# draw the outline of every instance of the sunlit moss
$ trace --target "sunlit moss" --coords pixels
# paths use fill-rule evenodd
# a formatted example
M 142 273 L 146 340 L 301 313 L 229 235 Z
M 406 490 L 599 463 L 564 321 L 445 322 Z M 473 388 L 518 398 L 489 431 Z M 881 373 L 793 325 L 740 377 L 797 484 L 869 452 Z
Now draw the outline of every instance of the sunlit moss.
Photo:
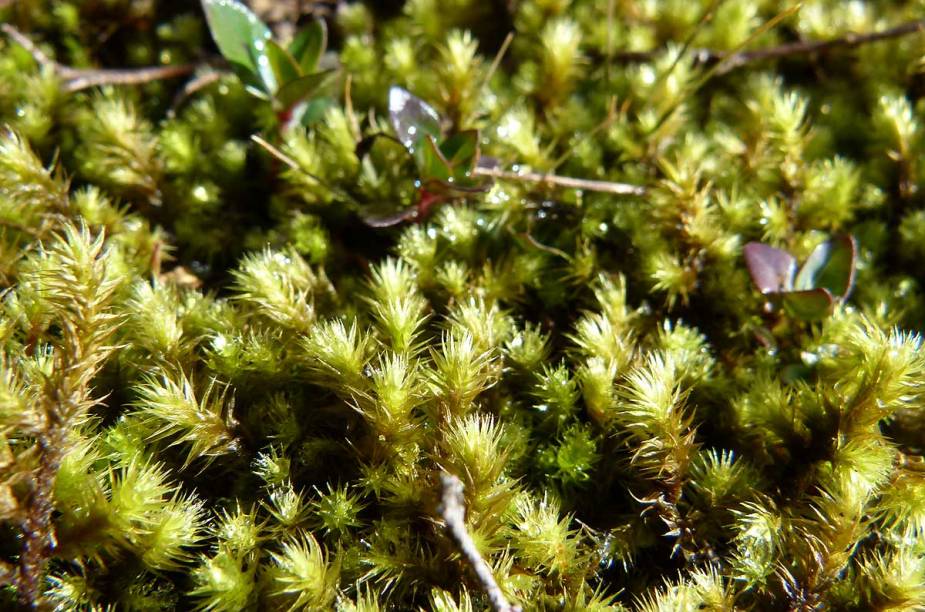
M 302 82 L 304 97 L 265 85 L 292 67 L 281 49 L 261 67 L 226 73 L 198 4 L 22 0 L 0 12 L 0 415 L 0 582 L 0 608 L 170 610 L 475 610 L 489 607 L 488 595 L 442 527 L 439 477 L 446 471 L 464 482 L 467 528 L 505 596 L 528 610 L 921 609 L 925 604 L 923 279 L 917 264 L 925 249 L 925 179 L 921 33 L 766 58 L 725 54 L 888 29 L 918 18 L 922 3 L 812 0 L 774 27 L 764 28 L 793 3 L 416 0 L 315 7 L 330 31 L 317 82 Z M 210 58 L 189 77 L 74 89 L 75 70 L 179 64 Z M 776 269 L 767 293 L 742 253 L 756 242 L 772 246 L 815 274 Z M 283 2 L 248 2 L 282 45 L 313 21 L 281 14 Z M 804 317 L 784 295 L 822 290 L 842 282 L 851 286 Z M 835 280 L 805 262 L 840 246 L 851 262 Z M 390 117 L 391 86 L 406 88 L 407 116 Z M 41 63 L 15 39 L 18 31 L 60 64 Z M 215 72 L 221 76 L 183 94 L 184 79 Z

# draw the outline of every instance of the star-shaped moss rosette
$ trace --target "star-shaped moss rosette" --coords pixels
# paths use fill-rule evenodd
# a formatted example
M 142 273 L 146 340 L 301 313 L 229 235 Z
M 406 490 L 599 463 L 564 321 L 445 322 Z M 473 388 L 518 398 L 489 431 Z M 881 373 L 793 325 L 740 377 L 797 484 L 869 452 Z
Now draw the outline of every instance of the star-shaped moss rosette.
M 474 176 L 476 166 L 495 166 L 494 160 L 480 156 L 479 131 L 473 129 L 447 134 L 443 130 L 441 117 L 430 105 L 401 87 L 393 86 L 389 92 L 389 119 L 396 138 L 412 156 L 417 173 L 415 184 L 417 197 L 416 205 L 388 217 L 366 218 L 367 223 L 374 226 L 390 226 L 407 220 L 424 218 L 436 203 L 487 191 L 491 184 L 491 178 Z
M 796 258 L 786 251 L 759 242 L 749 242 L 744 248 L 744 254 L 751 278 L 757 289 L 768 298 L 772 307 L 779 305 L 790 315 L 803 321 L 818 321 L 831 314 L 835 304 L 846 300 L 853 287 L 855 273 L 856 241 L 851 235 L 842 235 L 823 242 L 814 249 L 798 272 Z
M 234 0 L 201 0 L 212 36 L 221 53 L 252 95 L 271 103 L 281 125 L 285 127 L 309 123 L 318 117 L 325 104 L 322 100 L 312 99 L 332 75 L 332 71 L 320 71 L 317 65 L 327 46 L 327 30 L 323 20 L 314 20 L 302 29 L 286 47 L 274 40 L 270 29 L 244 5 Z

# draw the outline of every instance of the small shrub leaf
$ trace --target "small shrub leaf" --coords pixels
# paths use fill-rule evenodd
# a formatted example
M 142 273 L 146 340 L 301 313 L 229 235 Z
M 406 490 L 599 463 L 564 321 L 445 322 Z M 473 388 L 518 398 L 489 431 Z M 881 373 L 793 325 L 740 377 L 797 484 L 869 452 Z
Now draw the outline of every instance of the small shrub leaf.
M 788 291 L 792 288 L 793 278 L 796 271 L 796 261 L 793 256 L 784 251 L 762 243 L 750 242 L 744 246 L 744 254 L 749 272 L 753 282 L 762 294 Z
M 272 37 L 269 28 L 246 7 L 242 4 L 233 0 L 202 0 L 202 5 L 211 34 L 222 55 L 234 66 L 255 75 L 260 73 L 258 62 L 264 55 L 265 43 Z
M 304 27 L 295 37 L 289 46 L 289 51 L 298 63 L 303 73 L 311 73 L 316 71 L 320 58 L 327 46 L 327 29 L 324 20 L 316 19 Z
M 449 137 L 440 144 L 440 151 L 445 158 L 454 169 L 458 168 L 466 172 L 470 172 L 474 166 L 479 153 L 479 134 L 477 130 L 467 130 L 455 134 Z
M 389 91 L 389 113 L 391 123 L 397 137 L 404 146 L 410 150 L 414 150 L 428 136 L 438 140 L 441 136 L 440 117 L 432 107 L 406 90 L 394 85 Z
M 329 81 L 333 74 L 331 70 L 324 72 L 316 73 L 301 76 L 289 81 L 280 87 L 275 96 L 277 100 L 283 108 L 290 108 L 304 101 Z
M 784 308 L 791 316 L 806 321 L 817 321 L 823 319 L 831 313 L 834 301 L 831 293 L 825 287 L 806 290 L 785 292 L 781 294 Z
M 796 277 L 795 288 L 799 290 L 804 290 L 816 288 L 826 288 L 835 298 L 842 299 L 846 298 L 853 285 L 855 270 L 856 246 L 854 238 L 849 235 L 843 235 L 824 242 L 815 248 Z
M 445 181 L 449 180 L 453 176 L 451 164 L 446 159 L 432 136 L 428 136 L 424 141 L 423 145 L 417 148 L 415 152 L 415 159 L 417 160 L 420 177 L 423 181 L 434 180 Z
M 289 83 L 301 77 L 302 73 L 298 63 L 288 51 L 273 40 L 266 41 L 266 57 L 273 73 L 275 82 L 280 90 Z

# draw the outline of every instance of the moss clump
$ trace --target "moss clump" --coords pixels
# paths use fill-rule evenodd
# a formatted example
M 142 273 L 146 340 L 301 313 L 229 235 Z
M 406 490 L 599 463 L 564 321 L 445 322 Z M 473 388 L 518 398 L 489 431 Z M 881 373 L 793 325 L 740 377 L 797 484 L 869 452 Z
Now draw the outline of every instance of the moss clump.
M 388 3 L 313 4 L 316 14 L 300 14 L 297 3 L 250 3 L 262 22 L 232 0 L 188 2 L 0 2 L 0 285 L 0 608 L 62 609 L 473 610 L 496 605 L 445 527 L 444 474 L 464 483 L 466 530 L 505 598 L 527 610 L 920 609 L 925 605 L 925 464 L 922 245 L 925 241 L 923 59 L 921 2 L 657 2 L 416 0 Z M 248 35 L 230 46 L 220 30 L 227 9 L 245 20 Z

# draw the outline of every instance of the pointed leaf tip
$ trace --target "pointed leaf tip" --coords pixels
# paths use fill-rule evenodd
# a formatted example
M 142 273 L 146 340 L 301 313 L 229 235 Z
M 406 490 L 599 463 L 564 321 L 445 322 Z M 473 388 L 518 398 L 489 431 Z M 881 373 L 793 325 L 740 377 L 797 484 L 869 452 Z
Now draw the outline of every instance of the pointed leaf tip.
M 391 124 L 399 141 L 411 151 L 428 136 L 439 139 L 441 135 L 440 124 L 440 117 L 432 107 L 403 88 L 396 86 L 392 86 L 389 93 L 389 112 Z
M 272 79 L 279 89 L 303 76 L 299 65 L 289 52 L 272 39 L 266 42 L 265 52 L 273 77 Z
M 311 73 L 316 71 L 319 61 L 327 46 L 327 29 L 325 21 L 321 19 L 316 19 L 304 27 L 295 37 L 289 46 L 289 50 L 298 62 L 303 73 Z
M 257 73 L 257 67 L 254 60 L 254 55 L 261 56 L 263 51 L 262 46 L 272 37 L 269 28 L 253 13 L 244 5 L 234 0 L 202 0 L 202 5 L 211 34 L 222 55 L 231 63 Z
M 794 274 L 796 273 L 796 261 L 794 257 L 785 251 L 762 243 L 750 242 L 744 246 L 744 255 L 749 272 L 753 282 L 760 292 L 764 294 L 787 291 L 792 288 Z

